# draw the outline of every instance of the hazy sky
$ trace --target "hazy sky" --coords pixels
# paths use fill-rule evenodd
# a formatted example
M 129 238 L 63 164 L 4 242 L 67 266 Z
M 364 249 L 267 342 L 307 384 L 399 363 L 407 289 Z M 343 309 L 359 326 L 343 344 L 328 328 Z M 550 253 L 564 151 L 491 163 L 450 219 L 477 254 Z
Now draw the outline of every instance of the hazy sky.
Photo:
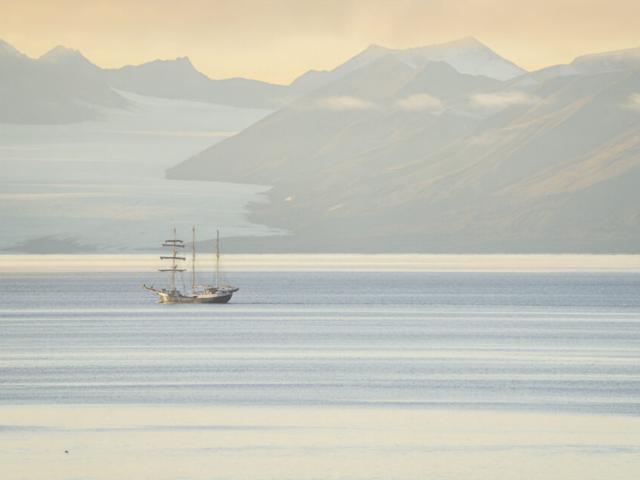
M 77 49 L 100 67 L 114 67 L 188 55 L 196 68 L 213 78 L 244 77 L 286 83 L 310 69 L 331 69 L 373 43 L 393 48 L 405 48 L 444 42 L 471 35 L 527 70 L 570 61 L 577 55 L 640 46 L 640 0 L 290 0 L 0 0 L 0 37 L 28 55 L 36 58 L 58 44 Z

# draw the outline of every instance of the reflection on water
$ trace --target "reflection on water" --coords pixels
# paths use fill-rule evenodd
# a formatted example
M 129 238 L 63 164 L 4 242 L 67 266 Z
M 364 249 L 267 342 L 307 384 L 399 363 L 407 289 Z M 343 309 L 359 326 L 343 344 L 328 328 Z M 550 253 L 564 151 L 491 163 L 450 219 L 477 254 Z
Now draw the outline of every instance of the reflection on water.
M 640 418 L 627 418 L 548 414 L 431 410 L 315 408 L 218 408 L 202 406 L 134 407 L 121 405 L 110 407 L 97 405 L 77 407 L 6 407 L 0 411 L 0 449 L 5 478 L 46 478 L 52 480 L 71 478 L 102 479 L 124 478 L 289 479 L 317 478 L 398 479 L 445 478 L 468 479 L 633 479 L 640 464 Z
M 4 274 L 0 279 L 0 458 L 4 478 L 84 478 L 305 479 L 411 479 L 434 478 L 473 479 L 633 479 L 640 468 L 640 274 L 631 272 L 498 273 L 340 272 L 234 272 L 232 280 L 242 288 L 228 305 L 160 305 L 139 286 L 149 278 L 145 273 L 92 273 Z

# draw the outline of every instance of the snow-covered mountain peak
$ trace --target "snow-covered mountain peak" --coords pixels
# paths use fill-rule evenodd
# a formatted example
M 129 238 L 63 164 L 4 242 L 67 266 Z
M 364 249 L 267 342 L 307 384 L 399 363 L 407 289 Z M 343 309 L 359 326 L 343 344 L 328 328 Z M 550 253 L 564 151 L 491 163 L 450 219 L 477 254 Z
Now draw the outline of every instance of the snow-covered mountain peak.
M 460 73 L 476 76 L 482 76 L 502 81 L 517 77 L 528 72 L 502 57 L 473 37 L 469 36 L 448 43 L 404 49 L 391 49 L 373 44 L 358 54 L 329 72 L 308 72 L 297 79 L 292 83 L 299 92 L 309 92 L 357 70 L 386 56 L 392 56 L 401 63 L 414 69 L 420 69 L 428 63 L 433 61 L 446 63 Z
M 49 63 L 66 63 L 71 62 L 87 64 L 93 64 L 87 59 L 77 50 L 61 46 L 57 46 L 52 49 L 40 57 L 38 60 Z
M 446 47 L 461 47 L 470 48 L 474 47 L 479 48 L 488 48 L 481 42 L 472 36 L 467 36 L 460 39 L 448 42 L 442 44 L 438 44 L 437 46 Z
M 501 81 L 511 79 L 526 73 L 526 71 L 495 53 L 489 48 L 473 37 L 469 36 L 461 39 L 446 43 L 405 49 L 390 49 L 374 44 L 332 71 L 332 77 L 336 78 L 355 70 L 386 55 L 392 55 L 404 64 L 413 68 L 419 68 L 431 61 L 442 61 L 447 63 L 459 72 L 476 76 L 481 75 Z
M 585 55 L 576 57 L 570 65 L 582 72 L 587 73 L 592 73 L 640 67 L 640 48 L 632 48 L 623 50 L 608 52 Z
M 372 53 L 377 52 L 388 52 L 389 50 L 388 48 L 375 44 L 371 44 L 363 51 L 366 52 Z
M 428 61 L 445 61 L 461 73 L 473 75 L 482 75 L 499 80 L 507 80 L 526 73 L 526 71 L 495 53 L 489 48 L 473 37 L 465 37 L 465 38 L 446 43 L 394 51 L 395 55 L 405 63 L 414 67 L 418 67 Z

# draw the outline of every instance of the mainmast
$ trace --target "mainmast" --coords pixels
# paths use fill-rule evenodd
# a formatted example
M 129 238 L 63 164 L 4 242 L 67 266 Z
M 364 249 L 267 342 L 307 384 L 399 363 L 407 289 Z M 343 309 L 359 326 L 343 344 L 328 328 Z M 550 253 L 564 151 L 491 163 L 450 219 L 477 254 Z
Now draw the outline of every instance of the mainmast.
M 193 225 L 192 230 L 192 295 L 195 295 L 195 228 Z
M 219 284 L 219 230 L 217 230 L 216 249 L 216 288 L 218 288 Z
M 178 249 L 184 247 L 183 241 L 176 239 L 176 230 L 174 227 L 174 238 L 171 240 L 165 240 L 164 246 L 172 247 L 172 256 L 160 256 L 161 259 L 172 259 L 171 269 L 160 269 L 161 272 L 172 271 L 171 280 L 171 292 L 175 291 L 175 273 L 186 271 L 183 269 L 179 269 L 177 263 L 176 265 L 176 260 L 185 260 L 185 257 L 177 257 Z

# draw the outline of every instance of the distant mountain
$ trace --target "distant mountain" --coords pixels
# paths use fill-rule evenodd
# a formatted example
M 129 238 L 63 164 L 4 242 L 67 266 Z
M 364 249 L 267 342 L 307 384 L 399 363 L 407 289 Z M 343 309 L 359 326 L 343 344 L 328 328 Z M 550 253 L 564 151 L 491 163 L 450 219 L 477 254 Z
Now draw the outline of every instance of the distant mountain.
M 569 65 L 579 71 L 585 73 L 597 73 L 609 71 L 636 68 L 640 68 L 640 48 L 636 48 L 610 52 L 593 54 L 578 57 Z
M 80 66 L 85 68 L 89 68 L 95 70 L 100 70 L 100 68 L 94 65 L 88 60 L 77 50 L 76 50 L 62 46 L 57 46 L 52 49 L 40 57 L 39 61 L 46 64 L 53 65 Z
M 588 73 L 601 73 L 618 70 L 640 68 L 640 48 L 585 55 L 577 57 L 568 65 L 557 65 L 544 68 L 521 77 L 525 81 L 544 81 L 555 77 L 577 75 Z
M 415 128 L 417 123 L 434 116 L 429 110 L 441 110 L 447 100 L 499 82 L 484 77 L 461 74 L 444 62 L 431 62 L 418 69 L 408 66 L 392 55 L 385 55 L 347 74 L 266 118 L 235 137 L 222 142 L 219 149 L 210 149 L 168 171 L 170 178 L 189 178 L 200 174 L 201 178 L 236 181 L 241 177 L 243 182 L 271 185 L 295 177 L 296 172 L 307 173 L 323 170 L 328 165 L 338 164 L 352 156 L 369 150 L 394 139 L 405 129 Z M 226 159 L 217 163 L 214 158 Z
M 252 220 L 292 231 L 292 236 L 258 240 L 240 239 L 233 243 L 238 249 L 260 251 L 361 252 L 640 252 L 640 156 L 640 67 L 620 68 L 621 62 L 598 62 L 601 72 L 588 72 L 583 61 L 545 71 L 527 73 L 502 81 L 479 75 L 465 75 L 446 62 L 429 61 L 418 67 L 391 53 L 372 50 L 356 62 L 360 65 L 243 131 L 167 171 L 169 178 L 211 180 L 272 185 L 270 204 L 257 209 Z
M 188 58 L 185 57 L 166 61 L 158 60 L 136 66 L 126 66 L 119 69 L 106 70 L 108 81 L 115 88 L 144 95 L 175 99 L 179 98 L 249 108 L 274 108 L 280 98 L 286 95 L 286 87 L 253 80 L 239 78 L 222 80 L 213 80 L 196 70 Z
M 102 108 L 128 108 L 125 92 L 165 98 L 198 100 L 218 104 L 268 108 L 276 110 L 248 128 L 166 171 L 169 178 L 269 185 L 271 203 L 255 206 L 254 221 L 293 232 L 287 237 L 236 240 L 232 246 L 245 251 L 376 252 L 525 252 L 640 253 L 640 49 L 581 56 L 568 65 L 558 65 L 527 73 L 472 38 L 446 44 L 402 50 L 372 46 L 331 71 L 310 71 L 286 87 L 242 79 L 212 80 L 196 70 L 187 57 L 104 71 L 74 50 L 58 47 L 35 60 L 0 41 L 0 123 L 53 123 L 76 122 L 97 116 Z
M 471 75 L 480 75 L 498 80 L 507 80 L 524 74 L 526 71 L 509 61 L 501 57 L 480 42 L 470 36 L 460 40 L 437 45 L 398 50 L 390 49 L 376 45 L 372 45 L 362 52 L 343 64 L 330 71 L 319 71 L 311 70 L 294 81 L 290 86 L 293 92 L 304 94 L 312 91 L 385 56 L 390 55 L 411 68 L 419 68 L 433 61 L 441 61 L 448 64 L 459 72 Z
M 83 109 L 82 103 L 93 105 L 116 108 L 122 108 L 127 106 L 128 102 L 112 90 L 104 75 L 103 70 L 92 63 L 82 55 L 79 51 L 59 46 L 41 56 L 37 61 L 38 67 L 43 71 L 43 80 L 47 82 L 50 89 L 59 91 L 67 98 L 72 99 Z
M 501 80 L 521 74 L 523 70 L 499 56 L 476 40 L 469 38 L 445 44 L 404 50 L 393 50 L 378 46 L 372 46 L 330 72 L 310 71 L 287 86 L 239 78 L 214 80 L 199 72 L 186 57 L 170 60 L 158 60 L 135 66 L 127 66 L 117 69 L 102 70 L 88 60 L 77 51 L 63 47 L 57 47 L 36 60 L 23 55 L 10 45 L 0 41 L 0 71 L 4 74 L 0 80 L 0 122 L 31 123 L 64 123 L 80 121 L 97 116 L 99 107 L 125 108 L 128 103 L 116 90 L 169 99 L 185 99 L 247 108 L 276 109 L 349 75 L 359 69 L 385 58 L 393 58 L 398 71 L 417 72 L 433 61 L 444 62 L 459 73 Z
M 77 51 L 58 46 L 38 59 L 31 59 L 4 42 L 0 41 L 0 123 L 69 123 L 95 117 L 95 106 L 123 108 L 129 105 L 127 101 L 111 89 L 106 80 L 101 69 L 90 62 Z
M 404 62 L 415 67 L 419 67 L 430 61 L 444 61 L 461 73 L 472 75 L 480 75 L 499 80 L 507 80 L 516 77 L 526 72 L 513 63 L 501 57 L 480 42 L 470 36 L 460 40 L 443 44 L 402 50 L 394 50 L 393 53 Z
M 384 57 L 393 57 L 404 66 L 414 70 L 421 68 L 431 61 L 443 61 L 461 73 L 483 76 L 500 80 L 511 79 L 526 72 L 522 69 L 504 59 L 476 40 L 469 37 L 461 40 L 440 45 L 402 50 L 395 50 L 373 45 L 330 72 L 310 71 L 298 78 L 288 86 L 277 85 L 246 79 L 213 80 L 197 71 L 187 57 L 169 61 L 156 61 L 137 66 L 128 66 L 107 72 L 109 81 L 115 88 L 136 93 L 167 98 L 182 98 L 254 108 L 273 108 L 305 95 Z
M 24 61 L 29 59 L 29 57 L 23 54 L 16 49 L 11 45 L 7 43 L 0 39 L 0 60 L 3 62 L 16 61 Z
M 217 104 L 251 108 L 276 108 L 287 95 L 287 87 L 242 78 L 219 80 L 212 80 L 195 69 L 187 57 L 168 61 L 156 61 L 137 66 L 128 66 L 118 69 L 104 70 L 93 64 L 78 51 L 60 46 L 56 47 L 36 60 L 21 53 L 9 44 L 0 40 L 0 123 L 72 123 L 94 118 L 99 115 L 99 107 L 128 108 L 129 102 L 115 90 L 128 91 L 142 95 L 162 98 L 194 100 Z

